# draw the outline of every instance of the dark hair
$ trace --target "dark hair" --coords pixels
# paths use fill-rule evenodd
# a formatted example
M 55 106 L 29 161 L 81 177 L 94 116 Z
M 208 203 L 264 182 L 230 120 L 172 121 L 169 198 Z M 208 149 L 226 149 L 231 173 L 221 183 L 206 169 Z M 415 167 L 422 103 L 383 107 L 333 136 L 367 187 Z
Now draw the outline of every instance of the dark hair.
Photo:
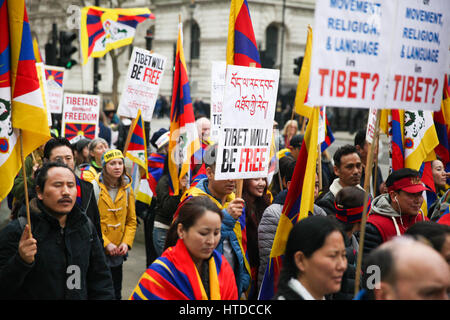
M 431 221 L 422 221 L 416 223 L 407 229 L 405 233 L 414 237 L 421 236 L 430 242 L 432 246 L 436 251 L 440 252 L 446 240 L 447 235 L 450 235 L 450 226 L 441 224 Z
M 341 232 L 343 239 L 345 238 L 342 228 L 338 223 L 335 217 L 331 216 L 309 216 L 296 223 L 289 234 L 286 246 L 282 267 L 279 278 L 278 287 L 278 294 L 282 294 L 287 289 L 289 280 L 292 278 L 297 278 L 299 271 L 295 263 L 294 256 L 296 252 L 300 251 L 308 258 L 312 256 L 316 251 L 322 248 L 328 236 L 335 231 Z
M 67 166 L 66 164 L 59 162 L 45 162 L 42 167 L 37 170 L 35 174 L 36 178 L 35 179 L 35 184 L 37 188 L 38 186 L 41 192 L 44 190 L 45 184 L 48 178 L 48 171 L 53 168 L 58 167 L 66 168 L 67 169 L 71 171 L 75 178 L 76 176 L 72 169 Z
M 339 168 L 341 164 L 341 158 L 344 156 L 355 153 L 359 155 L 359 154 L 355 146 L 348 144 L 338 148 L 333 157 L 334 165 Z
M 355 146 L 359 146 L 362 148 L 364 147 L 366 139 L 366 130 L 364 129 L 360 129 L 356 134 L 354 140 L 354 144 Z
M 218 207 L 208 196 L 197 196 L 180 203 L 179 212 L 177 217 L 170 227 L 167 233 L 166 242 L 165 240 L 164 250 L 170 247 L 175 245 L 178 240 L 178 234 L 177 232 L 178 224 L 182 224 L 183 229 L 187 230 L 195 224 L 197 220 L 201 218 L 206 211 L 212 211 L 220 215 L 221 221 L 223 218 L 222 211 Z
M 284 164 L 282 168 L 280 165 L 280 170 L 281 178 L 284 178 L 286 183 L 289 181 L 291 181 L 295 170 L 296 162 L 293 158 L 289 157 L 282 157 L 284 158 L 280 159 L 280 164 L 283 159 L 286 159 L 286 164 Z
M 386 187 L 390 187 L 393 186 L 394 182 L 399 180 L 403 178 L 409 177 L 416 178 L 420 178 L 420 174 L 418 171 L 408 168 L 404 168 L 394 171 L 387 177 L 386 182 Z
M 266 184 L 262 196 L 255 198 L 254 202 L 250 201 L 251 196 L 248 190 L 248 187 L 251 179 L 243 179 L 242 198 L 245 202 L 245 215 L 246 219 L 248 259 L 251 266 L 259 265 L 258 234 L 258 228 L 265 209 L 271 204 L 270 196 L 267 192 L 268 187 L 267 180 L 265 178 Z
M 50 158 L 50 155 L 53 149 L 58 147 L 65 146 L 66 146 L 71 149 L 73 155 L 74 152 L 73 147 L 69 140 L 63 137 L 58 137 L 60 138 L 53 138 L 48 141 L 45 145 L 44 148 L 43 158 L 47 160 L 51 159 Z

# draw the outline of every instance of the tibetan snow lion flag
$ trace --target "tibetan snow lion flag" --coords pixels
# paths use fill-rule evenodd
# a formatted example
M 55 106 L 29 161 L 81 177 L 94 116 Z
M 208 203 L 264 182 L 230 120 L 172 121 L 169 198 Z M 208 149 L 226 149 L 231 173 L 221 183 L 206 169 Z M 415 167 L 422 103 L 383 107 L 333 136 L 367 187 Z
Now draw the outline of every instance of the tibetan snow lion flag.
M 290 187 L 288 191 L 277 228 L 269 259 L 261 286 L 258 299 L 261 300 L 271 300 L 275 295 L 285 249 L 288 237 L 291 230 L 296 223 L 302 219 L 307 217 L 310 212 L 313 213 L 314 201 L 314 194 L 316 167 L 316 163 L 318 155 L 317 149 L 318 143 L 319 107 L 314 107 L 306 129 L 305 135 L 294 171 Z
M 232 0 L 230 8 L 229 24 L 227 48 L 227 64 L 235 65 L 248 66 L 254 62 L 255 67 L 261 67 L 260 58 L 255 38 L 247 0 Z
M 154 19 L 155 17 L 148 8 L 143 8 L 111 9 L 92 6 L 88 6 L 81 9 L 81 51 L 83 59 L 82 65 L 87 63 L 89 57 L 97 58 L 102 57 L 110 50 L 131 44 L 134 38 L 137 25 L 147 19 Z
M 192 157 L 201 147 L 197 131 L 191 98 L 189 82 L 183 48 L 183 42 L 182 23 L 180 22 L 178 28 L 178 35 L 173 86 L 170 120 L 169 160 L 168 164 L 170 176 L 170 181 L 169 186 L 171 195 L 179 195 L 179 182 L 185 175 L 190 174 L 190 164 Z
M 0 0 L 0 128 L 0 200 L 4 199 L 10 191 L 13 185 L 14 179 L 21 167 L 20 142 L 20 135 L 22 135 L 24 158 L 51 138 L 47 120 L 47 115 L 44 102 L 45 97 L 38 78 L 30 26 L 24 0 Z
M 124 149 L 126 157 L 130 159 L 140 167 L 145 173 L 145 177 L 148 178 L 147 154 L 147 150 L 145 134 L 144 125 L 140 109 L 138 109 L 137 115 L 132 124 L 130 128 L 130 136 L 129 142 Z

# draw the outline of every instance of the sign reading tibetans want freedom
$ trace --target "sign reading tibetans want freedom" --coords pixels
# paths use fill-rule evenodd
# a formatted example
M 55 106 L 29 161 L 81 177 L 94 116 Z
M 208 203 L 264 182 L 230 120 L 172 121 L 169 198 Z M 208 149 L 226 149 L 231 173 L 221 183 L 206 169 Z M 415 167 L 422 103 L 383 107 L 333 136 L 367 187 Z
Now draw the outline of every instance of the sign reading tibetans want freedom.
M 100 97 L 96 95 L 74 94 L 66 93 L 64 96 L 64 103 L 62 121 L 62 136 L 66 137 L 72 144 L 83 138 L 93 139 L 98 136 L 98 127 L 100 104 Z
M 221 127 L 219 135 L 218 148 L 216 163 L 215 179 L 219 180 L 232 179 L 241 179 L 267 177 L 270 158 L 270 147 L 272 139 L 273 126 L 279 78 L 279 70 L 247 67 L 232 65 L 228 65 L 226 74 Z

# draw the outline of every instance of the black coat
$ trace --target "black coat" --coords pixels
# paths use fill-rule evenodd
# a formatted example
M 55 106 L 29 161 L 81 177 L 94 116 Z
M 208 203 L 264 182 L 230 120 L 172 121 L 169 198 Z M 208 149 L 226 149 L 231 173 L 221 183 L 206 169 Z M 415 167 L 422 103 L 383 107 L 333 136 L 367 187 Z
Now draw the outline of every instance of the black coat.
M 57 219 L 48 213 L 41 202 L 34 198 L 30 203 L 30 213 L 33 238 L 37 240 L 37 251 L 34 262 L 30 264 L 25 263 L 21 258 L 18 252 L 18 248 L 23 229 L 18 219 L 11 221 L 0 233 L 0 299 L 18 299 L 22 300 L 41 299 L 75 300 L 90 299 L 114 299 L 113 286 L 111 273 L 107 265 L 103 247 L 96 233 L 93 225 L 76 204 L 68 215 L 65 228 L 61 228 Z M 24 209 L 19 213 L 19 217 L 25 215 Z

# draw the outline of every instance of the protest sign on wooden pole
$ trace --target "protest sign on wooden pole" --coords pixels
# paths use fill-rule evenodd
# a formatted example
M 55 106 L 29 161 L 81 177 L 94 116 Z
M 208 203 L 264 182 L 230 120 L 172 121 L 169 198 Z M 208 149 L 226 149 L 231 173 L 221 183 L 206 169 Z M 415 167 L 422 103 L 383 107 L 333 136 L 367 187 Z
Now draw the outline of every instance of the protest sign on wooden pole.
M 359 249 L 357 259 L 357 263 L 355 275 L 355 284 L 354 291 L 355 297 L 359 290 L 361 271 L 362 258 L 364 245 L 365 229 L 367 219 L 368 203 L 369 194 L 370 186 L 370 181 L 373 164 L 374 152 L 377 139 L 378 141 L 380 118 L 381 110 L 378 108 L 376 116 L 376 125 L 375 136 L 373 140 L 374 142 L 369 144 L 364 181 L 364 188 L 365 192 L 364 201 L 363 211 L 360 230 Z

